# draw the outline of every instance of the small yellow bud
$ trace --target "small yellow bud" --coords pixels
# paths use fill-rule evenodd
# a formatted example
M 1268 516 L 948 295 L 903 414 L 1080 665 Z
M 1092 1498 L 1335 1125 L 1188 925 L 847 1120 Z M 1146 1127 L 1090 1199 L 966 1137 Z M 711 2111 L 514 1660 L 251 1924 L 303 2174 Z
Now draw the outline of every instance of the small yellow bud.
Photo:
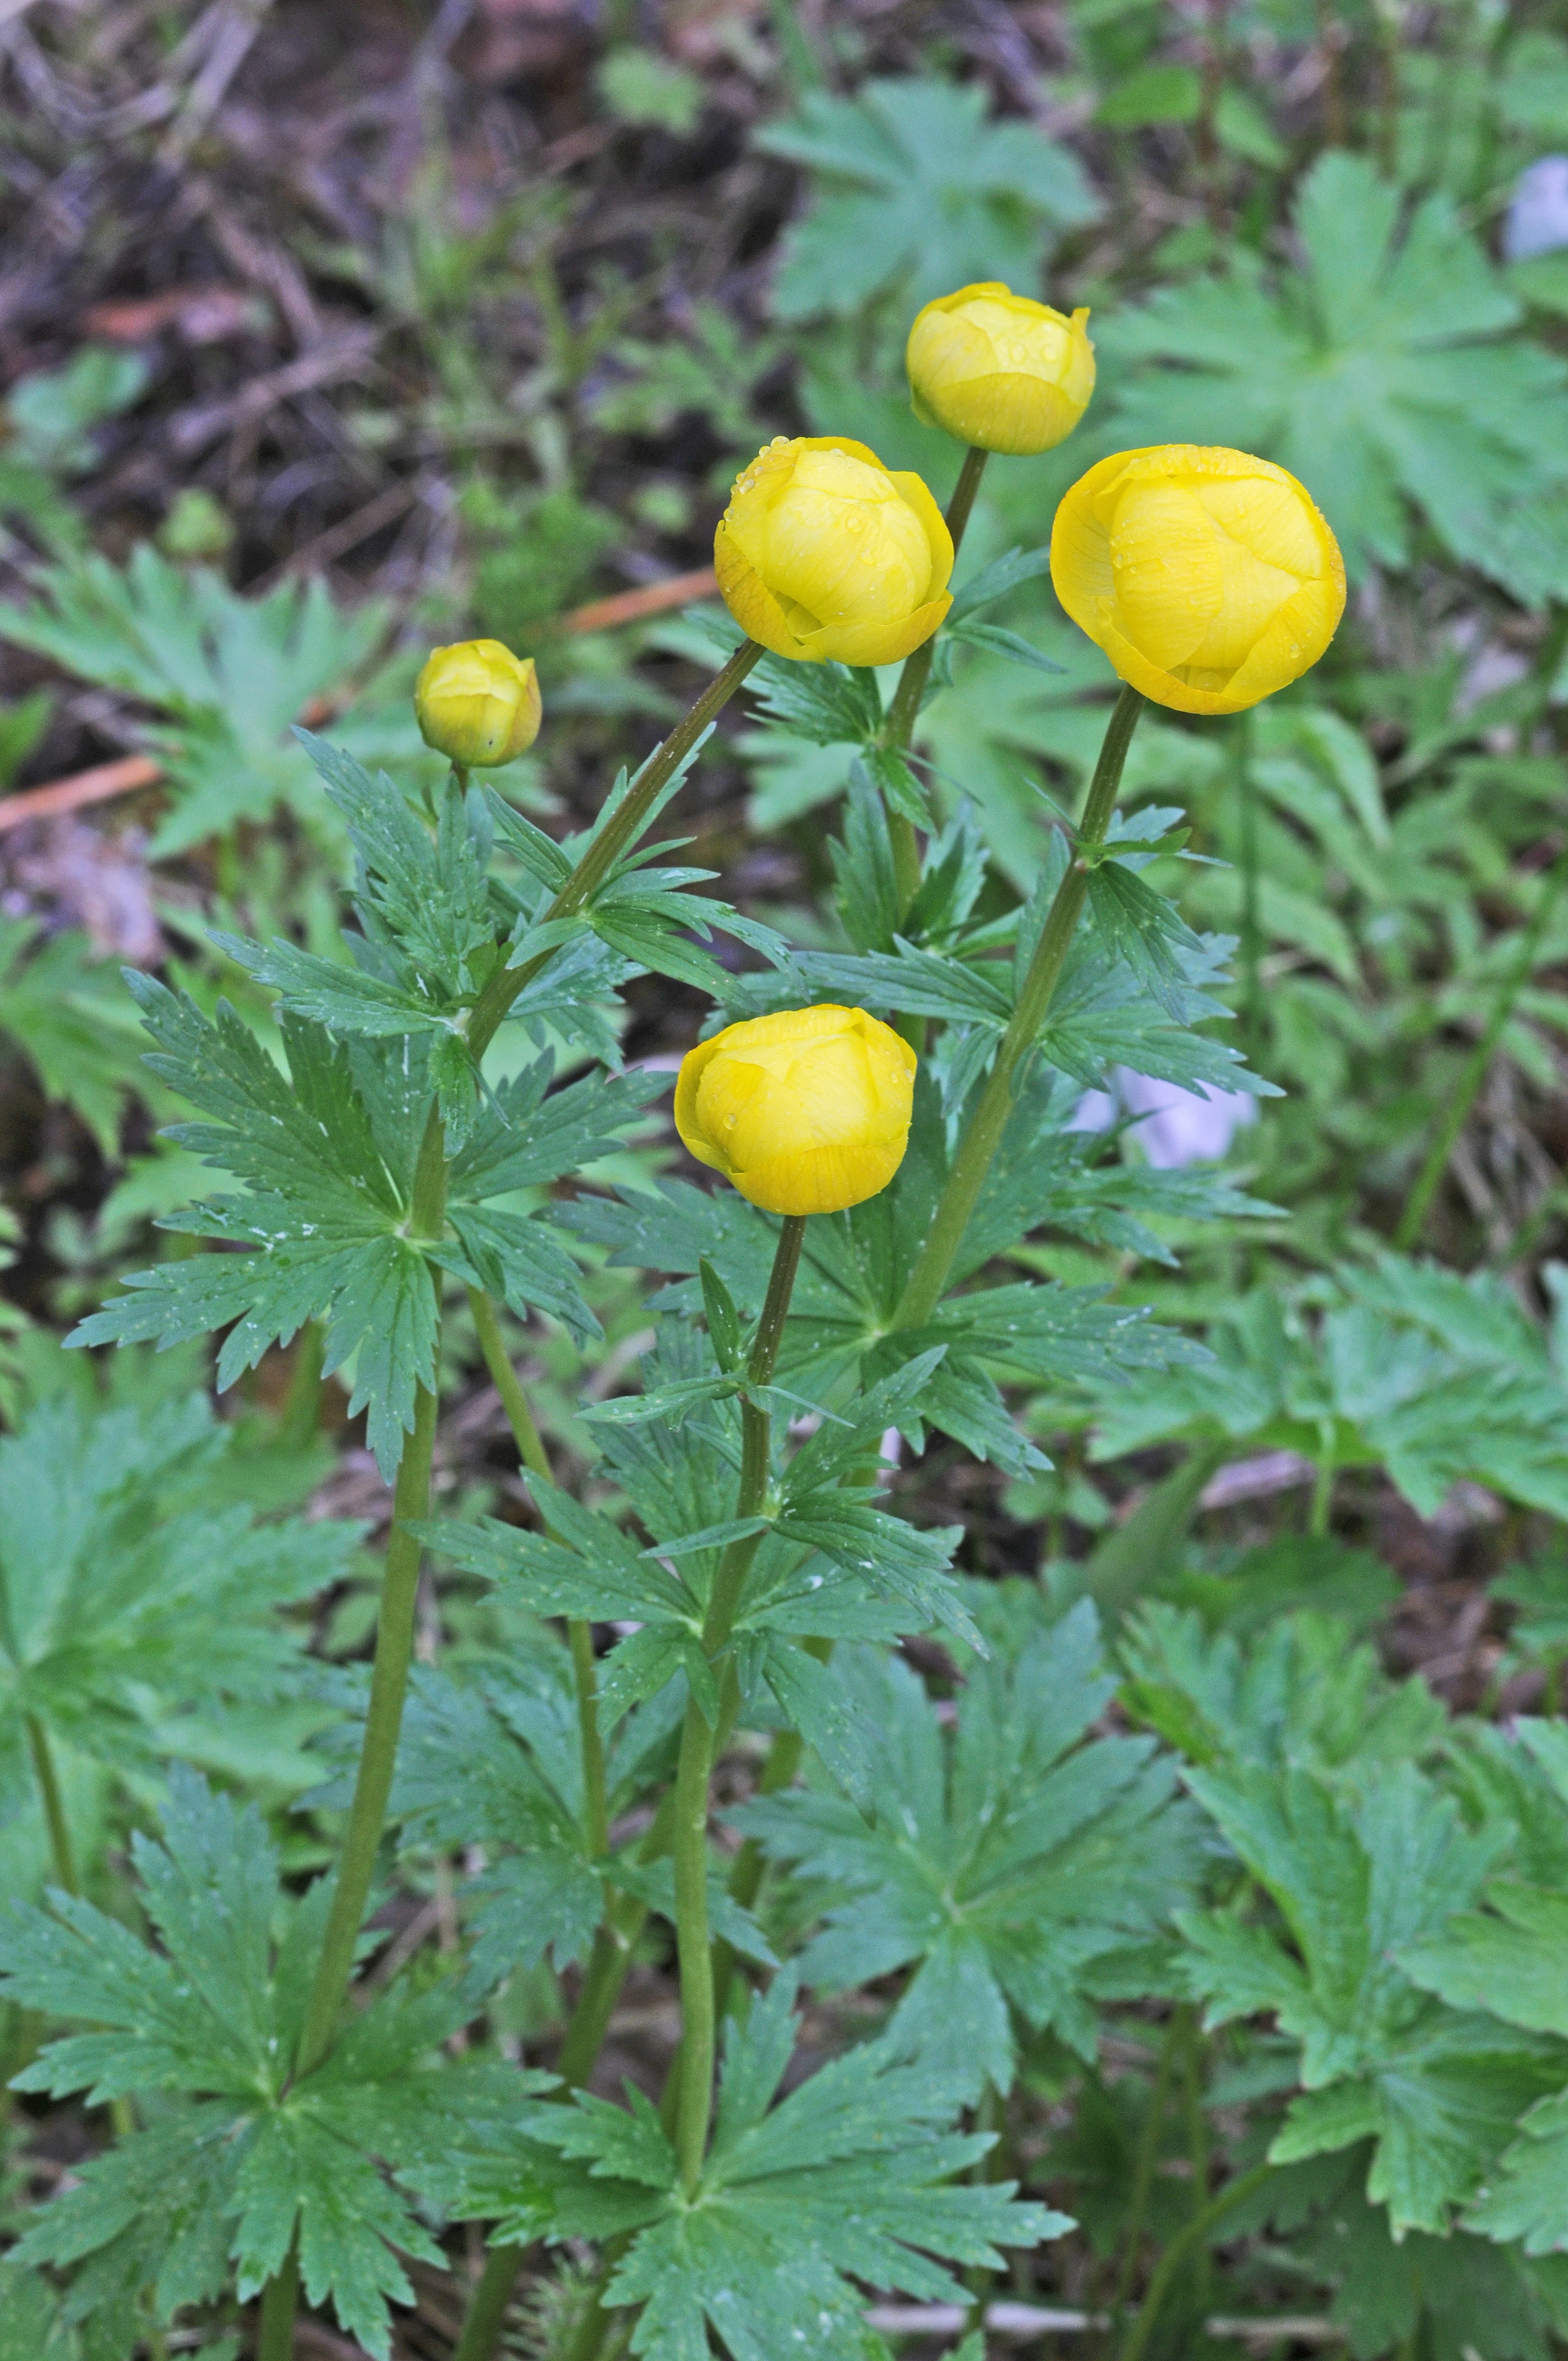
M 674 1111 L 677 1132 L 694 1158 L 722 1173 L 748 1201 L 771 1213 L 795 1216 L 844 1210 L 880 1192 L 894 1177 L 905 1155 L 912 1113 L 916 1053 L 892 1028 L 858 1009 L 825 1005 L 734 1024 L 687 1053 L 677 1078 Z
M 1301 675 L 1321 657 L 1337 630 L 1346 598 L 1343 563 L 1333 533 L 1302 485 L 1281 467 L 1229 448 L 1173 445 L 1122 453 L 1103 459 L 1068 491 L 1058 511 L 1051 539 L 1051 579 L 1065 610 L 1106 653 L 1122 679 L 1157 703 L 1190 714 L 1223 714 L 1245 710 Z
M 542 703 L 533 659 L 521 660 L 498 641 L 483 639 L 434 649 L 422 667 L 414 690 L 415 714 L 425 743 L 463 768 L 498 766 L 512 761 L 533 744 L 542 722 Z
M 738 477 L 715 537 L 715 566 L 724 603 L 747 634 L 781 657 L 876 666 L 904 659 L 935 632 L 952 603 L 946 590 L 953 562 L 952 542 L 936 501 L 916 474 L 887 470 L 866 445 L 843 438 L 775 438 Z
M 1036 455 L 1055 446 L 1071 433 L 1084 413 L 1095 385 L 1094 347 L 1085 330 L 1090 311 L 1080 308 L 1069 317 L 1043 303 L 1015 294 L 1002 282 L 980 282 L 927 303 L 914 321 L 906 348 L 906 365 L 916 413 L 971 447 L 1015 456 Z

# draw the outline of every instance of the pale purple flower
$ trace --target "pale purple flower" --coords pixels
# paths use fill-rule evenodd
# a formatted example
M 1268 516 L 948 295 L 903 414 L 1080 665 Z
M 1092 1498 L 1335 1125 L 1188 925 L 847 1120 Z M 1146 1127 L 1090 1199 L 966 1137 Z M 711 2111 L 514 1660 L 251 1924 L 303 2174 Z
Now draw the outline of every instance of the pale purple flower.
M 1568 247 L 1568 155 L 1549 155 L 1537 159 L 1519 174 L 1504 224 L 1502 240 L 1503 254 L 1508 261 L 1520 261 Z
M 1090 1092 L 1080 1100 L 1068 1128 L 1084 1131 L 1105 1130 L 1125 1115 L 1135 1117 L 1133 1133 L 1148 1164 L 1160 1170 L 1224 1159 L 1236 1130 L 1256 1119 L 1256 1102 L 1249 1093 L 1218 1091 L 1206 1084 L 1194 1091 L 1119 1066 L 1113 1073 L 1113 1093 Z

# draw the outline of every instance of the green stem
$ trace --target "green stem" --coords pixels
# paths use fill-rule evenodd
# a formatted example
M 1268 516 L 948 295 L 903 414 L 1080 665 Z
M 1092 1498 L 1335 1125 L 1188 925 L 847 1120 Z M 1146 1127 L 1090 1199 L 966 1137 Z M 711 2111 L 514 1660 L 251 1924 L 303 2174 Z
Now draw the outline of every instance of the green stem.
M 298 2252 L 291 2246 L 282 2268 L 262 2291 L 256 2357 L 256 2361 L 291 2361 L 295 2314 L 299 2290 Z
M 36 1777 L 47 1825 L 55 1875 L 60 1888 L 71 1896 L 78 1896 L 81 1891 L 69 1825 L 48 1731 L 40 1719 L 30 1712 L 26 1718 L 28 1741 Z
M 480 2274 L 470 2292 L 458 2340 L 454 2350 L 453 2361 L 488 2361 L 499 2341 L 505 2315 L 513 2295 L 525 2248 L 518 2243 L 490 2246 Z
M 545 914 L 546 921 L 571 916 L 587 905 L 620 855 L 637 837 L 662 790 L 764 652 L 758 642 L 747 639 L 639 772 L 616 811 L 598 832 Z M 515 1000 L 554 955 L 546 951 L 515 968 L 499 970 L 485 986 L 468 1021 L 467 1044 L 475 1061 L 479 1060 Z
M 1173 2012 L 1167 2026 L 1138 2147 L 1123 2253 L 1111 2306 L 1113 2334 L 1119 2337 L 1122 2321 L 1136 2267 L 1158 2153 L 1158 2144 L 1173 2071 L 1179 2022 L 1179 2013 Z
M 1233 2180 L 1193 2214 L 1163 2254 L 1136 2317 L 1121 2349 L 1120 2361 L 1141 2361 L 1157 2322 L 1158 2313 L 1170 2285 L 1194 2246 L 1201 2244 L 1225 2214 L 1262 2187 L 1273 2175 L 1275 2168 L 1266 2162 Z
M 1049 910 L 1014 1012 L 1002 1038 L 991 1073 L 957 1155 L 924 1245 L 894 1313 L 894 1328 L 920 1327 L 932 1316 L 944 1290 L 1012 1109 L 1014 1074 L 1034 1045 L 1047 1014 L 1087 896 L 1090 867 L 1082 856 L 1102 844 L 1114 807 L 1126 754 L 1145 699 L 1124 684 L 1105 732 L 1079 835 L 1080 856 L 1070 861 Z
M 901 752 L 911 742 L 935 654 L 936 633 L 907 657 L 881 732 L 882 743 Z M 888 808 L 887 818 L 901 910 L 906 913 L 917 894 L 921 879 L 921 860 L 915 827 L 905 814 Z M 964 462 L 947 512 L 947 523 L 956 556 L 963 538 L 990 453 L 971 446 L 966 449 Z
M 302 1452 L 309 1449 L 318 1437 L 325 1345 L 325 1324 L 321 1319 L 307 1322 L 300 1332 L 280 1426 L 280 1440 L 288 1447 Z
M 708 1790 L 720 1730 L 709 1727 L 694 1696 L 686 1708 L 675 1785 L 674 1876 L 682 2031 L 676 2150 L 687 2194 L 697 2187 L 706 2151 L 711 2100 L 715 2038 L 715 1998 L 707 1884 Z M 765 1388 L 773 1376 L 804 1238 L 805 1216 L 786 1216 L 783 1222 L 767 1293 L 748 1367 L 750 1384 Z M 726 1647 L 760 1535 L 729 1543 L 720 1562 L 706 1616 L 701 1643 L 711 1661 Z M 766 1499 L 771 1461 L 771 1420 L 748 1398 L 742 1402 L 742 1461 L 735 1513 L 740 1520 L 757 1514 Z
M 1207 2203 L 1210 2192 L 1211 2155 L 1207 2124 L 1202 2104 L 1203 2037 L 1199 2012 L 1191 2004 L 1183 2004 L 1176 2013 L 1182 2028 L 1183 2056 L 1183 2098 L 1190 2172 L 1191 2210 L 1195 2214 Z M 1194 2308 L 1201 2317 L 1207 2310 L 1212 2275 L 1207 2249 L 1200 2248 L 1195 2269 L 1196 2285 Z
M 596 1935 L 559 2060 L 559 2070 L 568 2090 L 585 2087 L 590 2076 L 601 2048 L 636 1945 L 648 1918 L 648 1906 L 633 1896 L 622 1894 L 614 1898 Z
M 598 1723 L 596 1667 L 591 1625 L 576 1618 L 567 1623 L 576 1680 L 585 1808 L 585 1828 L 591 1859 L 601 1859 L 609 1850 L 607 1784 L 603 1741 Z M 548 1456 L 519 1378 L 506 1349 L 496 1308 L 484 1291 L 469 1287 L 467 1299 L 483 1356 L 505 1411 L 521 1462 L 545 1483 L 554 1482 Z
M 1568 880 L 1568 851 L 1563 852 L 1543 881 L 1520 950 L 1501 987 L 1486 1029 L 1464 1070 L 1395 1232 L 1395 1246 L 1407 1253 L 1419 1242 L 1433 1199 L 1447 1170 L 1449 1159 L 1479 1095 L 1499 1040 L 1512 1016 L 1519 997 L 1533 970 L 1544 933 Z
M 422 1387 L 417 1391 L 414 1430 L 404 1449 L 394 1493 L 394 1522 L 388 1544 L 367 1717 L 332 1906 L 302 2032 L 295 2070 L 302 2080 L 320 2064 L 330 2049 L 351 1975 L 355 1949 L 373 1876 L 393 1773 L 412 1645 L 414 1619 L 422 1547 L 408 1528 L 428 1517 L 437 1405 L 435 1394 Z
M 1261 1051 L 1262 1009 L 1260 988 L 1261 934 L 1258 906 L 1259 862 L 1257 837 L 1257 798 L 1250 764 L 1250 715 L 1239 715 L 1234 728 L 1236 794 L 1240 818 L 1242 903 L 1241 946 L 1244 1032 L 1248 1059 L 1255 1062 Z
M 504 1409 L 521 1460 L 530 1471 L 547 1483 L 554 1483 L 548 1456 L 517 1373 L 506 1349 L 497 1312 L 488 1294 L 471 1286 L 466 1290 L 467 1301 L 483 1356 Z

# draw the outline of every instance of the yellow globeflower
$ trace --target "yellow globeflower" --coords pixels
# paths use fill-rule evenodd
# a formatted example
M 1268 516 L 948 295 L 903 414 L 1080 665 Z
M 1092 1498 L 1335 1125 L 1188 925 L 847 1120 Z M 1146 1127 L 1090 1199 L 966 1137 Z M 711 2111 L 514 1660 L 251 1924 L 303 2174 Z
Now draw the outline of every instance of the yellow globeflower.
M 836 660 L 852 665 L 881 665 L 905 658 L 936 631 L 952 601 L 946 592 L 954 555 L 950 535 L 933 498 L 916 474 L 887 470 L 866 445 L 842 437 L 777 438 L 737 478 L 715 538 L 715 565 L 724 602 L 747 634 L 780 656 L 805 661 Z
M 891 1180 L 905 1155 L 912 1111 L 916 1054 L 893 1028 L 858 1009 L 825 1005 L 737 1023 L 691 1050 L 682 1062 L 674 1095 L 674 1121 L 682 1140 L 695 1159 L 720 1171 L 748 1201 L 768 1212 L 793 1216 L 843 1210 L 876 1194 Z
M 1095 383 L 1094 347 L 1086 332 L 1089 310 L 1079 308 L 1069 317 L 1041 302 L 1015 294 L 1002 282 L 979 282 L 927 303 L 914 321 L 905 352 L 915 412 L 964 443 L 983 450 L 1016 456 L 1035 455 L 1057 445 L 1073 431 L 1089 403 Z
M 532 746 L 541 727 L 542 703 L 533 659 L 521 660 L 498 641 L 482 639 L 434 649 L 422 669 L 414 691 L 415 711 L 422 735 L 430 747 L 463 767 L 494 767 L 512 760 Z
M 1339 623 L 1346 597 L 1343 561 L 1331 528 L 1299 481 L 1276 465 L 1229 448 L 1174 445 L 1115 454 L 1092 467 L 1065 496 L 1056 515 L 1051 542 L 1051 576 L 1058 598 L 1070 617 L 1104 650 L 1122 679 L 1159 704 L 1196 715 L 1231 713 L 1249 708 L 1302 675 L 1324 653 Z

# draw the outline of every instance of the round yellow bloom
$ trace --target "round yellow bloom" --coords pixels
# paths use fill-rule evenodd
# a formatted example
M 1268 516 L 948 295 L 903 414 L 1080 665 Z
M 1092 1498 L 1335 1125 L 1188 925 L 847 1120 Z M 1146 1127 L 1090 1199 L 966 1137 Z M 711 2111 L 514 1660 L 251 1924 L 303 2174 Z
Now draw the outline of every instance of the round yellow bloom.
M 1247 708 L 1304 674 L 1324 653 L 1336 631 L 1346 600 L 1343 562 L 1332 532 L 1302 484 L 1277 465 L 1228 448 L 1174 445 L 1115 454 L 1092 467 L 1065 496 L 1057 513 L 1051 539 L 1051 578 L 1065 610 L 1105 652 L 1121 678 L 1156 702 L 1190 714 L 1223 714 Z
M 771 1213 L 794 1216 L 844 1210 L 882 1191 L 904 1158 L 911 1118 L 916 1055 L 894 1030 L 859 1009 L 824 1005 L 734 1024 L 688 1052 L 678 1073 L 674 1109 L 677 1132 L 693 1157 L 721 1172 L 748 1201 Z
M 866 445 L 841 437 L 775 438 L 737 478 L 715 538 L 715 566 L 724 603 L 747 634 L 781 657 L 875 666 L 901 660 L 934 634 L 952 602 L 946 590 L 953 562 L 953 545 L 940 511 L 918 475 L 886 469 Z
M 463 767 L 494 767 L 510 762 L 532 746 L 542 724 L 542 703 L 533 659 L 521 660 L 497 640 L 481 639 L 434 649 L 421 670 L 414 690 L 415 714 L 427 745 Z
M 1094 347 L 1085 330 L 1090 311 L 1080 307 L 1069 317 L 1040 302 L 1015 294 L 1002 282 L 979 282 L 926 304 L 913 323 L 906 348 L 906 365 L 916 414 L 973 447 L 1014 456 L 1036 455 L 1057 445 L 1073 431 L 1089 403 L 1095 383 Z

